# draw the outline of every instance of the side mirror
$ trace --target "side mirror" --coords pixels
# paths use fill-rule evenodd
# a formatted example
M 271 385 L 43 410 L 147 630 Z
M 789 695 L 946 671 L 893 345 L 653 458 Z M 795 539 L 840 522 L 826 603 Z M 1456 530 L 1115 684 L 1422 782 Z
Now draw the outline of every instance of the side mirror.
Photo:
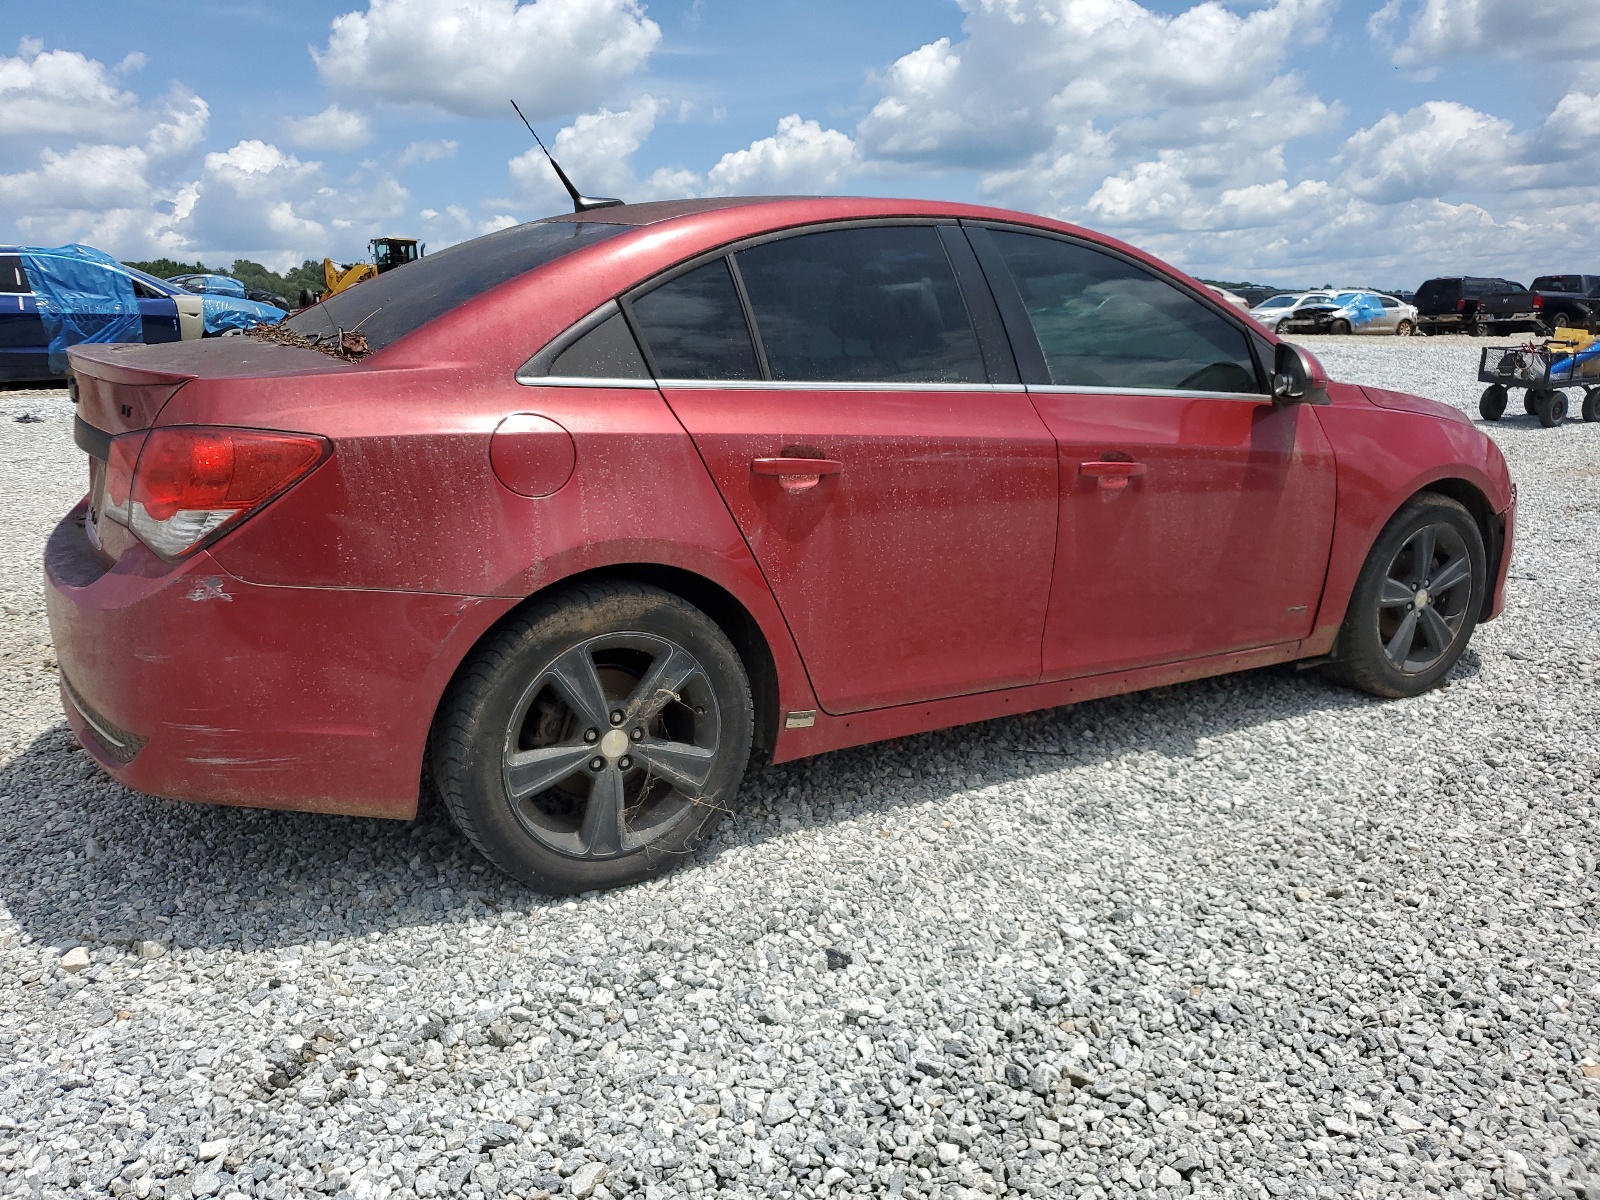
M 1275 403 L 1328 404 L 1327 374 L 1315 357 L 1298 346 L 1281 341 L 1276 347 L 1272 384 L 1272 392 Z

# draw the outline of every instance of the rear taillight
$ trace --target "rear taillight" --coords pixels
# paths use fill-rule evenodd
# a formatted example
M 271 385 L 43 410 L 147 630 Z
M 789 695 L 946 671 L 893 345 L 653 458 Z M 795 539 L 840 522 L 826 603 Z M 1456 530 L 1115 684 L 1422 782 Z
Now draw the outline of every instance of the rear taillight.
M 106 470 L 104 515 L 128 527 L 148 547 L 165 558 L 177 559 L 277 496 L 317 466 L 332 448 L 318 436 L 220 427 L 170 427 L 121 435 L 112 439 Z
M 1542 297 L 1536 294 L 1532 298 L 1532 307 L 1537 310 L 1542 308 Z
M 1457 301 L 1455 306 L 1457 311 L 1464 311 L 1467 303 L 1466 299 L 1462 298 Z

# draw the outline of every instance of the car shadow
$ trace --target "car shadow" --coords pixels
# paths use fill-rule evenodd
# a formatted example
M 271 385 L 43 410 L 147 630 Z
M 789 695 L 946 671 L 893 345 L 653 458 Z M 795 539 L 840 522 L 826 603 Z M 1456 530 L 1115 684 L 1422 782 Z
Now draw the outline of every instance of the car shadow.
M 568 901 L 529 890 L 488 867 L 455 832 L 437 800 L 424 803 L 415 821 L 403 822 L 208 806 L 161 800 L 129 791 L 104 776 L 62 722 L 0 767 L 0 899 L 29 939 L 44 945 L 127 945 L 147 939 L 184 947 L 265 950 L 317 940 L 349 941 L 399 928 L 459 926 L 493 911 L 531 914 Z M 1155 750 L 1173 758 L 1193 754 L 1198 742 L 1270 722 L 1376 706 L 1385 702 L 1333 685 L 1314 672 L 1280 666 L 949 729 L 778 765 L 753 765 L 732 814 L 681 869 L 693 871 L 734 850 L 793 835 L 796 820 L 814 826 L 951 798 L 991 785 L 1016 784 L 1070 766 L 1095 766 L 1131 752 Z M 1475 675 L 1482 665 L 1470 649 L 1451 680 Z

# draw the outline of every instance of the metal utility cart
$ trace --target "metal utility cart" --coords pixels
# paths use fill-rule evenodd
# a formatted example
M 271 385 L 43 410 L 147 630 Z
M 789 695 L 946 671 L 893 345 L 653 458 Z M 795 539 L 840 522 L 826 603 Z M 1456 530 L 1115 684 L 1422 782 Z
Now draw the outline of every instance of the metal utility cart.
M 1479 412 L 1486 421 L 1498 421 L 1505 412 L 1510 388 L 1525 387 L 1524 411 L 1537 417 L 1545 428 L 1560 424 L 1567 416 L 1568 402 L 1564 387 L 1584 387 L 1582 414 L 1584 421 L 1600 421 L 1600 337 L 1573 329 L 1562 329 L 1541 343 L 1484 348 L 1480 359 L 1479 380 L 1488 384 L 1480 399 Z

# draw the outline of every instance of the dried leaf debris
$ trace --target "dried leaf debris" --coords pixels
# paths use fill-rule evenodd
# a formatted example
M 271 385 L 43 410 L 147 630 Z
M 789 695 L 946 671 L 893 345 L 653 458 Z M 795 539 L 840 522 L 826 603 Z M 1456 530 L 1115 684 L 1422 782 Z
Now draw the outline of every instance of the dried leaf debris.
M 309 335 L 302 334 L 280 323 L 258 325 L 246 331 L 243 335 L 285 346 L 309 349 L 349 362 L 359 362 L 373 351 L 365 335 L 355 330 L 340 330 L 337 334 Z

